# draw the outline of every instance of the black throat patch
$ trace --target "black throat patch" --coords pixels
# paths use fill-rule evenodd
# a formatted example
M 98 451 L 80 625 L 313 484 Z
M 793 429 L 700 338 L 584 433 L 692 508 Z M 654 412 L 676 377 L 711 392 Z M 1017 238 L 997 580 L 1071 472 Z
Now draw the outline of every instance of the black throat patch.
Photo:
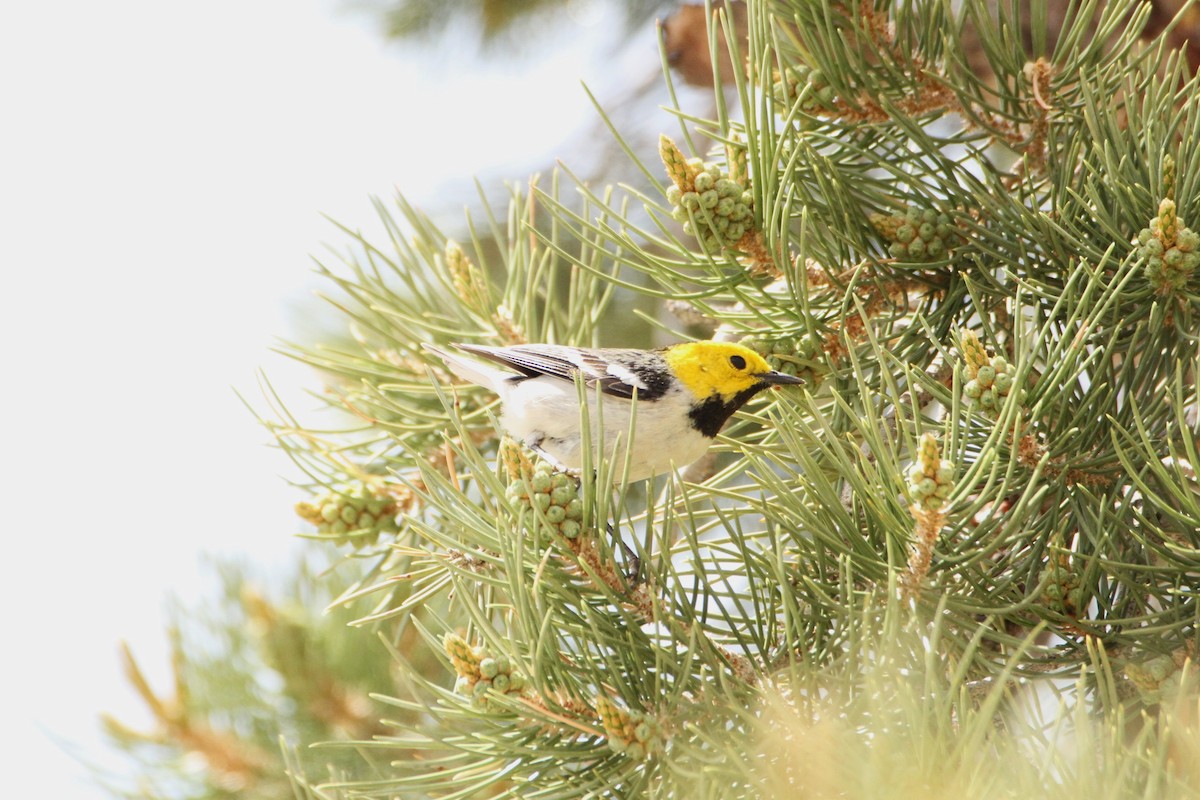
M 717 394 L 711 395 L 705 400 L 692 408 L 689 413 L 693 426 L 703 435 L 709 438 L 715 438 L 730 416 L 753 397 L 769 385 L 765 383 L 761 383 L 744 390 L 727 401 Z

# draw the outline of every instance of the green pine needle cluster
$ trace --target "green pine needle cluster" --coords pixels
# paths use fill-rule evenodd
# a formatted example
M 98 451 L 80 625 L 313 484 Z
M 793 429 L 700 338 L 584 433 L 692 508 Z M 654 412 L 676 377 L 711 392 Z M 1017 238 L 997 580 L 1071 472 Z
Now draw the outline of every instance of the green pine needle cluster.
M 361 647 L 389 652 L 391 687 L 372 695 L 387 732 L 326 746 L 357 749 L 386 765 L 327 775 L 301 763 L 292 770 L 297 795 L 314 798 L 471 797 L 909 797 L 934 791 L 965 797 L 1191 797 L 1200 787 L 1200 734 L 1193 667 L 1200 610 L 1199 294 L 1181 221 L 1200 219 L 1200 84 L 1180 56 L 1139 38 L 1151 9 L 1142 3 L 1069 2 L 1062 29 L 1046 32 L 1047 3 L 843 3 L 773 0 L 750 3 L 743 37 L 717 13 L 710 44 L 735 51 L 737 114 L 718 91 L 714 120 L 677 113 L 659 153 L 628 156 L 655 189 L 588 186 L 565 169 L 513 193 L 506 213 L 485 208 L 456 242 L 401 199 L 383 244 L 355 238 L 341 264 L 321 266 L 350 331 L 344 341 L 290 350 L 324 374 L 333 424 L 305 423 L 277 404 L 265 420 L 304 474 L 303 488 L 318 498 L 358 480 L 403 496 L 393 527 L 348 557 L 366 571 L 340 601 L 363 604 Z M 587 346 L 673 341 L 690 335 L 745 342 L 811 380 L 804 394 L 764 393 L 735 417 L 706 461 L 647 487 L 611 484 L 618 467 L 588 457 L 577 484 L 515 462 L 497 430 L 495 397 L 453 378 L 423 344 L 549 342 Z M 483 655 L 521 689 L 483 683 Z M 728 220 L 738 243 L 714 234 L 722 198 Z

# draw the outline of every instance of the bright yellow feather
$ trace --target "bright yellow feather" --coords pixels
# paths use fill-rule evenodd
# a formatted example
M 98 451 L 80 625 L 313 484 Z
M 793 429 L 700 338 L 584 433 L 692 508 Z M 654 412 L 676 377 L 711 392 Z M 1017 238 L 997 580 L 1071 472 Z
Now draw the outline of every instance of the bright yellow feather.
M 771 372 L 771 367 L 760 355 L 742 345 L 710 341 L 697 341 L 670 346 L 662 354 L 676 377 L 700 400 L 717 393 L 724 400 L 729 400 L 741 392 L 761 383 L 759 376 Z M 737 367 L 735 355 L 744 360 L 745 367 Z

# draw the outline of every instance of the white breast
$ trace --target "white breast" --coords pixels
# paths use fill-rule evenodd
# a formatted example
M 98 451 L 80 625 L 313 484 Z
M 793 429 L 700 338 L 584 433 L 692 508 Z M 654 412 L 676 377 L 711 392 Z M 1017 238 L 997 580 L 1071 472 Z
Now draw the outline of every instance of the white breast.
M 557 379 L 529 379 L 512 385 L 505 394 L 501 423 L 508 433 L 529 446 L 540 449 L 565 468 L 582 469 L 583 455 L 578 398 L 575 386 Z M 687 414 L 689 403 L 681 390 L 670 392 L 658 401 L 637 403 L 634 439 L 628 474 L 628 480 L 639 480 L 685 466 L 703 455 L 712 441 L 690 426 Z M 619 472 L 624 462 L 633 401 L 602 395 L 602 411 L 597 409 L 595 391 L 587 393 L 593 441 L 593 457 L 615 462 L 614 470 Z

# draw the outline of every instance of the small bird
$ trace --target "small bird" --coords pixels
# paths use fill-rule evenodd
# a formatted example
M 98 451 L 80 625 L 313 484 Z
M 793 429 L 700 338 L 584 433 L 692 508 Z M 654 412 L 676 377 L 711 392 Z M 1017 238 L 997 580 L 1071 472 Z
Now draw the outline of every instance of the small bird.
M 709 341 L 676 344 L 653 350 L 621 349 L 590 349 L 544 344 L 497 347 L 456 343 L 455 348 L 502 365 L 506 369 L 427 345 L 459 377 L 497 392 L 503 403 L 501 426 L 512 436 L 559 467 L 577 473 L 583 465 L 583 441 L 575 376 L 580 375 L 587 386 L 594 459 L 616 460 L 615 476 L 620 479 L 628 450 L 628 481 L 650 478 L 689 464 L 702 456 L 731 415 L 762 390 L 775 385 L 803 384 L 805 380 L 775 371 L 760 355 L 741 345 Z M 633 446 L 626 448 L 631 414 L 635 414 Z M 601 391 L 601 414 L 596 409 L 596 386 Z M 602 412 L 603 434 L 598 430 Z

